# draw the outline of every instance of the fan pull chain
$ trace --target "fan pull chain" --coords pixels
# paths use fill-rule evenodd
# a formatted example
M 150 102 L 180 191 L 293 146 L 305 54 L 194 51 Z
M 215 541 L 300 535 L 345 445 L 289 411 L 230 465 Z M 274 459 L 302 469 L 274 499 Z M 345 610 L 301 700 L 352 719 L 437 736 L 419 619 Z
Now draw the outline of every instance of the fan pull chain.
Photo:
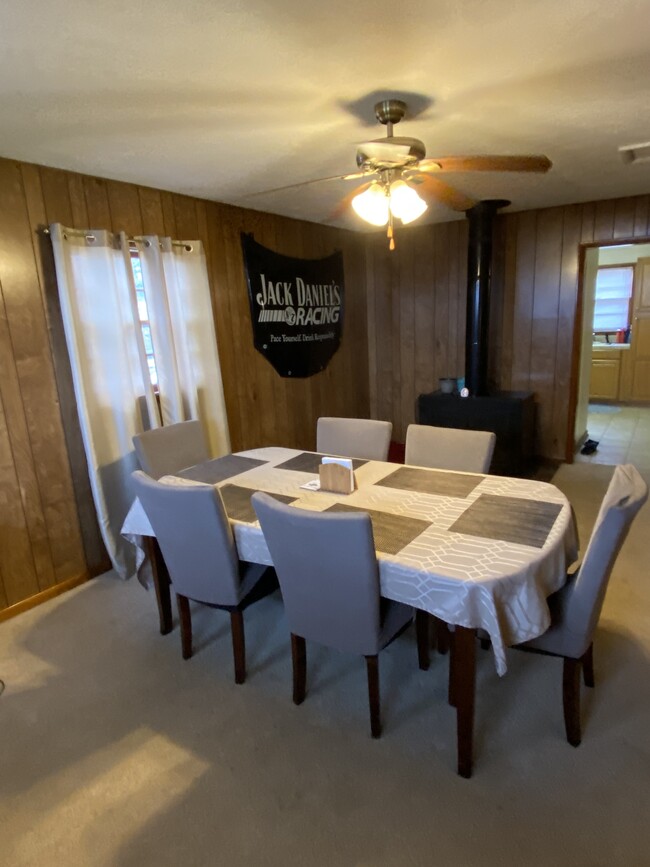
M 389 219 L 387 231 L 387 236 L 389 240 L 389 250 L 392 251 L 395 249 L 395 245 L 393 227 L 393 216 L 391 211 L 389 214 Z

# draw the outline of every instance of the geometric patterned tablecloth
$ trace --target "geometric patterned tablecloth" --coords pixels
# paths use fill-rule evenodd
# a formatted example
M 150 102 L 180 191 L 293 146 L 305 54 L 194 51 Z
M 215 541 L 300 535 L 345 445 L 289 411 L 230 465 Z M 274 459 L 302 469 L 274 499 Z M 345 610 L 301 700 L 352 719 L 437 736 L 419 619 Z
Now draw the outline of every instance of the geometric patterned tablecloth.
M 484 629 L 490 634 L 498 674 L 506 673 L 505 647 L 538 636 L 548 628 L 550 618 L 546 598 L 565 583 L 567 568 L 577 559 L 577 536 L 569 501 L 555 486 L 543 482 L 498 476 L 449 473 L 449 485 L 421 485 L 429 491 L 391 486 L 389 476 L 399 470 L 399 465 L 369 460 L 355 471 L 358 489 L 348 496 L 299 488 L 315 474 L 285 469 L 276 466 L 304 453 L 290 449 L 271 447 L 238 453 L 263 463 L 219 483 L 275 493 L 293 500 L 293 506 L 321 512 L 339 504 L 417 520 L 424 529 L 393 555 L 378 550 L 381 595 L 426 610 L 451 624 Z M 502 498 L 498 527 L 482 537 L 474 521 L 466 534 L 451 529 L 481 497 Z M 258 523 L 232 521 L 240 559 L 271 565 L 269 553 Z M 136 543 L 139 536 L 153 534 L 143 509 L 136 499 L 124 523 L 122 533 Z M 544 536 L 516 532 L 519 515 L 535 510 L 546 515 L 556 513 L 552 520 L 547 517 L 548 531 Z M 494 538 L 499 526 L 506 526 L 505 538 Z M 444 475 L 444 471 L 420 469 L 418 473 Z M 448 492 L 431 493 L 432 487 Z

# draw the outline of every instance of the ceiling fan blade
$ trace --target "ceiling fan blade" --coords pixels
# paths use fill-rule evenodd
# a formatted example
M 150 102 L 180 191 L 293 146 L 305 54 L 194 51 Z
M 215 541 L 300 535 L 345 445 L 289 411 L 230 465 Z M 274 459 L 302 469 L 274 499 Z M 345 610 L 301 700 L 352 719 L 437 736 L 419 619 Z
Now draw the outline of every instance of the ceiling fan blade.
M 247 194 L 245 198 L 255 197 L 292 189 L 300 188 L 309 185 L 329 181 L 358 179 L 366 176 L 368 172 L 358 172 L 340 176 L 333 176 L 320 178 L 265 190 L 253 193 Z
M 376 174 L 376 172 L 360 171 L 353 173 L 349 174 L 340 177 L 341 180 L 345 180 L 358 179 L 363 177 L 367 177 L 367 176 Z
M 518 172 L 530 172 L 543 173 L 548 171 L 552 166 L 552 162 L 544 155 L 479 155 L 477 156 L 456 156 L 435 158 L 421 161 L 416 168 L 421 171 L 463 172 L 474 171 Z
M 408 178 L 409 183 L 413 183 L 425 193 L 456 211 L 465 211 L 474 206 L 476 202 L 439 179 L 428 174 L 422 173 L 421 175 Z
M 373 181 L 369 181 L 354 189 L 340 200 L 335 208 L 328 217 L 328 220 L 333 221 L 339 219 L 345 215 L 351 206 L 352 200 L 358 195 L 362 193 L 370 187 Z

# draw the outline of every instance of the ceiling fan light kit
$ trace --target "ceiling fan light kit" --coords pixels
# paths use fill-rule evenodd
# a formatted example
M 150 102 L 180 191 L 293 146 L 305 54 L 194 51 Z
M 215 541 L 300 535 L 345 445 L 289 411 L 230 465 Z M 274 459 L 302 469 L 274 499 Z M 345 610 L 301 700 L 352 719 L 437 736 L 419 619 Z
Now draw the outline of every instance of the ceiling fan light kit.
M 389 189 L 390 197 L 390 208 L 393 215 L 399 218 L 403 224 L 407 224 L 413 221 L 423 214 L 427 209 L 427 204 L 417 193 L 414 189 L 407 184 L 404 180 L 399 179 L 392 182 Z
M 380 183 L 374 182 L 363 192 L 353 198 L 352 203 L 352 207 L 358 215 L 367 222 L 376 226 L 383 226 L 387 224 L 389 219 L 389 200 L 384 189 Z
M 391 215 L 401 220 L 403 224 L 407 224 L 415 220 L 427 210 L 427 203 L 403 179 L 392 180 L 382 178 L 382 180 L 372 183 L 370 187 L 352 200 L 352 207 L 359 216 L 372 225 L 383 226 L 388 223 Z

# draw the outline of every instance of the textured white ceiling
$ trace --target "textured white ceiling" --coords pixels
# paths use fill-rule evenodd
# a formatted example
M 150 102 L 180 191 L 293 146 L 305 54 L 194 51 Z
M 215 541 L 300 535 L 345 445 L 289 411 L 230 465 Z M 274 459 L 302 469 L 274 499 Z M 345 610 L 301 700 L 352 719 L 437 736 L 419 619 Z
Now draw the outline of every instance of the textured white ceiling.
M 155 0 L 147 4 L 132 0 L 25 0 L 0 7 L 0 155 L 158 187 L 322 223 L 354 182 L 335 182 L 251 198 L 246 196 L 269 188 L 355 170 L 356 143 L 386 132 L 374 119 L 372 105 L 379 96 L 411 94 L 416 117 L 397 126 L 396 133 L 423 139 L 428 156 L 487 153 L 545 153 L 555 164 L 549 175 L 459 174 L 444 177 L 473 198 L 511 198 L 513 210 L 650 192 L 650 163 L 624 166 L 617 153 L 618 146 L 650 140 L 650 18 L 648 0 L 443 0 L 439 2 L 335 1 L 312 6 L 308 0 Z M 431 221 L 454 219 L 459 215 L 438 204 L 423 219 Z M 353 214 L 339 223 L 353 229 L 366 227 Z

